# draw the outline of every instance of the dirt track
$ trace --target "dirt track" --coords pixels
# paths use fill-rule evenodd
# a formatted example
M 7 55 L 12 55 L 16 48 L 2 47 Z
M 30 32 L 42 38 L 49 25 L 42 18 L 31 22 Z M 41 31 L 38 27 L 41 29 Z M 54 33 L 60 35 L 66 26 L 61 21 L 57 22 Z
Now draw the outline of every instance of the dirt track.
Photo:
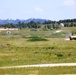
M 4 69 L 15 68 L 23 68 L 36 67 L 53 67 L 66 66 L 76 66 L 76 63 L 59 63 L 55 64 L 42 64 L 30 65 L 26 65 L 16 66 L 12 66 L 0 67 L 0 69 Z

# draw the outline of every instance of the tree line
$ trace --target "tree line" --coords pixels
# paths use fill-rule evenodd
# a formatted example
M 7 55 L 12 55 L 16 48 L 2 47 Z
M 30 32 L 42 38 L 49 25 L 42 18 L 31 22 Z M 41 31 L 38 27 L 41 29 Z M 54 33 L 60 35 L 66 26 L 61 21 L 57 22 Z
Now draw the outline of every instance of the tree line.
M 18 24 L 9 23 L 7 24 L 2 24 L 1 23 L 0 28 L 20 28 L 18 29 L 27 28 L 35 28 L 36 29 L 44 27 L 42 28 L 47 29 L 55 29 L 59 28 L 59 23 L 55 21 L 46 21 L 42 23 L 38 22 L 31 21 L 27 23 L 22 22 L 18 22 Z
M 44 21 L 43 23 L 39 22 L 37 22 L 31 21 L 27 23 L 23 22 L 18 22 L 18 24 L 10 23 L 6 24 L 2 24 L 1 23 L 0 28 L 20 28 L 18 29 L 27 28 L 32 28 L 39 29 L 37 28 L 50 29 L 60 29 L 61 28 L 60 24 L 63 23 L 64 25 L 64 27 L 76 27 L 76 19 L 65 19 L 67 20 L 54 21 L 48 20 L 50 21 Z
M 76 27 L 76 19 L 66 19 L 64 20 L 60 20 L 59 23 L 64 23 L 64 27 Z

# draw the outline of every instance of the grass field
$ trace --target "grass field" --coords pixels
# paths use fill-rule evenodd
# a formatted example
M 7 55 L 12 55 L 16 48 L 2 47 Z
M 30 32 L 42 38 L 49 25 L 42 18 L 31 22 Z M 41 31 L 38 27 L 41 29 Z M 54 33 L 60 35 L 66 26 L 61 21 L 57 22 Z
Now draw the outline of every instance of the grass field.
M 21 30 L 17 31 L 13 31 L 11 35 L 6 35 L 6 31 L 1 31 L 0 36 L 0 67 L 3 66 L 12 66 L 32 64 L 39 64 L 60 63 L 75 63 L 76 61 L 76 41 L 74 40 L 71 41 L 65 40 L 65 36 L 67 35 L 67 32 L 65 31 L 58 33 L 53 33 L 56 31 L 36 31 L 24 30 Z M 68 73 L 76 73 L 75 70 L 76 72 L 76 67 L 69 67 L 71 68 L 67 67 L 59 67 L 57 68 L 35 68 L 15 69 L 11 69 L 7 70 L 9 69 L 3 70 L 5 69 L 0 69 L 0 73 L 3 74 L 14 74 L 14 73 L 18 74 L 19 73 L 20 75 L 20 70 L 22 75 L 24 74 L 29 75 L 49 75 L 55 71 L 54 75 L 55 74 L 57 74 L 60 70 L 60 73 L 65 73 L 63 74 Z M 42 37 L 46 39 L 48 40 L 46 41 L 27 41 L 31 38 L 28 37 L 35 36 L 33 35 Z M 75 33 L 75 28 L 69 29 L 71 28 L 67 29 L 70 31 L 70 30 Z M 33 73 L 31 72 L 35 73 L 33 72 L 35 71 L 40 73 L 35 74 L 29 74 L 30 72 Z M 58 71 L 58 72 L 56 71 L 57 69 Z M 62 68 L 62 72 L 61 71 Z M 63 29 L 64 31 L 64 28 Z
M 45 68 L 26 68 L 12 69 L 0 69 L 0 75 L 72 75 L 76 74 L 76 67 L 54 67 L 52 68 L 49 67 Z

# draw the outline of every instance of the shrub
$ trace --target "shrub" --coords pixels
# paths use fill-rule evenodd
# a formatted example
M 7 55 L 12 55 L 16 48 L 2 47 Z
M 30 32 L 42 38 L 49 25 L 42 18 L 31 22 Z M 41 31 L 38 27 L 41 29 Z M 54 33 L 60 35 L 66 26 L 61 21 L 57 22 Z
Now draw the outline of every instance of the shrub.
M 47 39 L 37 36 L 34 36 L 30 37 L 28 41 L 47 41 Z
M 64 56 L 60 53 L 59 53 L 55 55 L 57 55 L 57 57 L 61 57 Z

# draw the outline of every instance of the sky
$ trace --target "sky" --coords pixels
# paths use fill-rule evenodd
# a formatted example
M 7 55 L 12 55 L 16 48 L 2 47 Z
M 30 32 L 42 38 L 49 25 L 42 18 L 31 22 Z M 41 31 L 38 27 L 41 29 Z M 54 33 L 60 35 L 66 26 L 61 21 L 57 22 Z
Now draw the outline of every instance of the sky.
M 55 20 L 59 21 L 57 20 L 70 19 L 76 18 L 76 0 L 0 0 L 0 19 L 15 19 L 13 20 L 18 19 L 26 19 L 24 20 L 31 18 L 37 18 L 35 19 L 39 18 L 44 19 Z

